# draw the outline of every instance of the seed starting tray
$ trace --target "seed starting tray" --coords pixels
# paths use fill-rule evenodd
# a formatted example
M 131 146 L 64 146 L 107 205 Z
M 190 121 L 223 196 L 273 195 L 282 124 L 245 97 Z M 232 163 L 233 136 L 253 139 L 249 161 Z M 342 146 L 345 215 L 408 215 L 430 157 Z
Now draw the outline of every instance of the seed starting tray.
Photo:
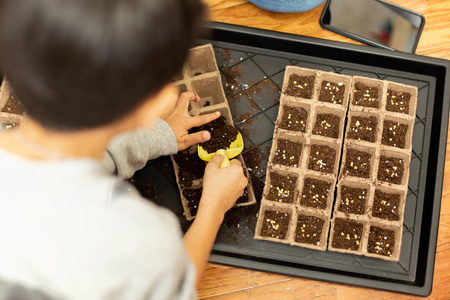
M 346 253 L 324 251 L 254 239 L 255 230 L 260 204 L 235 208 L 226 214 L 224 223 L 220 229 L 212 251 L 211 262 L 311 279 L 347 284 L 425 296 L 431 293 L 442 190 L 450 95 L 450 61 L 373 48 L 224 24 L 208 24 L 212 29 L 212 35 L 209 39 L 199 40 L 199 44 L 213 44 L 226 96 L 228 100 L 235 125 L 243 135 L 245 146 L 243 155 L 249 171 L 257 201 L 261 200 L 274 129 L 279 109 L 279 99 L 286 67 L 290 65 L 351 76 L 359 76 L 414 86 L 418 88 L 417 105 L 411 149 L 410 174 L 404 210 L 402 245 L 398 262 Z M 134 176 L 133 181 L 146 197 L 172 210 L 179 218 L 182 229 L 187 230 L 192 222 L 186 220 L 170 158 L 164 157 L 151 162 Z

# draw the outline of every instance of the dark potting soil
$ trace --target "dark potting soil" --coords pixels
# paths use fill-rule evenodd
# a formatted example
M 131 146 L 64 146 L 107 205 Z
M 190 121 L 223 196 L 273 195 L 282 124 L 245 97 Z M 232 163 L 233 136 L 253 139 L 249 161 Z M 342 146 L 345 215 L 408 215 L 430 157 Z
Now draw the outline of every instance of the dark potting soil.
M 305 178 L 304 183 L 300 204 L 303 206 L 316 208 L 323 209 L 327 209 L 327 201 L 330 189 L 331 182 L 324 181 L 316 179 L 310 178 Z
M 284 110 L 279 127 L 282 129 L 296 131 L 305 132 L 307 123 L 308 113 L 304 108 L 300 107 L 284 106 L 283 110 Z
M 394 221 L 398 221 L 400 218 L 399 212 L 400 202 L 400 194 L 385 193 L 377 190 L 375 192 L 373 205 L 372 212 L 372 216 L 383 219 Z
M 299 215 L 297 221 L 296 234 L 295 241 L 299 243 L 303 243 L 315 245 L 320 246 L 320 240 L 324 224 L 324 220 L 316 217 L 312 216 Z
M 196 216 L 198 209 L 202 193 L 202 189 L 201 188 L 199 189 L 184 189 L 183 191 L 183 195 L 186 199 L 188 202 L 188 208 L 190 212 L 191 216 Z
M 355 87 L 354 94 L 352 104 L 356 106 L 362 106 L 366 107 L 379 108 L 379 91 L 377 87 L 373 87 L 367 86 L 360 82 L 356 82 Z
M 346 213 L 358 214 L 361 215 L 365 213 L 366 204 L 367 200 L 367 189 L 359 188 L 354 188 L 346 186 L 341 186 L 341 194 L 340 203 L 338 209 L 340 211 Z
M 174 157 L 176 164 L 177 162 L 179 173 L 179 180 L 181 185 L 188 187 L 192 186 L 192 181 L 194 180 L 203 178 L 206 165 L 204 161 L 199 158 L 197 153 L 189 153 L 189 150 L 185 150 L 177 153 Z
M 297 176 L 291 175 L 281 175 L 274 172 L 270 172 L 269 177 L 270 175 L 270 188 L 268 194 L 267 199 L 273 201 L 287 203 L 291 203 L 294 201 L 295 185 L 296 187 Z
M 300 76 L 296 74 L 292 74 L 289 78 L 288 86 L 284 92 L 285 94 L 290 96 L 299 97 L 307 99 L 311 99 L 314 88 L 314 86 L 315 76 Z
M 408 125 L 386 120 L 387 121 L 384 121 L 382 137 L 382 144 L 389 146 L 391 146 L 401 148 L 405 148 L 406 136 L 408 128 Z
M 17 99 L 13 93 L 11 93 L 8 98 L 7 102 L 6 103 L 2 109 L 2 112 L 8 113 L 19 114 L 23 114 L 24 112 L 24 108 L 21 102 Z
M 404 172 L 404 159 L 392 157 L 382 156 L 381 155 L 378 171 L 377 179 L 381 181 L 388 182 L 396 184 L 401 184 Z
M 329 173 L 333 173 L 335 165 L 336 157 L 336 150 L 328 146 L 324 145 L 311 145 L 309 160 L 308 169 L 320 172 Z
M 368 240 L 368 244 L 367 249 L 368 253 L 373 253 L 378 254 L 391 257 L 394 250 L 395 242 L 395 232 L 391 230 L 373 226 L 371 225 Z
M 248 195 L 249 197 L 248 190 L 247 186 L 244 190 L 244 192 L 242 196 L 238 198 L 236 202 L 235 201 L 235 205 L 249 202 L 249 200 Z
M 277 142 L 277 148 L 275 152 L 274 151 L 273 163 L 283 165 L 295 168 L 299 166 L 300 159 L 302 148 L 302 144 L 299 142 L 294 142 L 284 139 L 279 139 Z
M 387 93 L 386 111 L 398 112 L 400 113 L 409 114 L 409 110 L 411 95 L 410 93 L 398 91 L 388 90 Z
M 357 222 L 352 220 L 348 220 L 340 218 L 336 218 L 334 222 L 334 230 L 332 246 L 338 249 L 344 249 L 353 250 L 357 251 L 360 247 L 363 230 L 363 224 Z
M 360 140 L 371 142 L 375 142 L 375 137 L 377 125 L 377 120 L 375 116 L 368 117 L 353 116 L 351 119 L 350 125 L 347 137 L 351 139 Z
M 352 176 L 360 177 L 365 178 L 369 178 L 370 174 L 371 166 L 371 154 L 366 152 L 355 150 L 357 149 L 352 149 L 348 148 L 346 156 L 344 174 Z
M 219 118 L 208 124 L 202 126 L 202 130 L 208 130 L 211 134 L 211 139 L 208 141 L 200 144 L 203 149 L 209 153 L 214 153 L 220 149 L 225 149 L 229 148 L 232 142 L 236 140 L 238 134 L 238 130 L 231 125 L 227 125 L 225 117 L 219 117 Z
M 263 223 L 261 231 L 261 236 L 274 238 L 281 239 L 285 239 L 288 231 L 289 223 L 291 217 L 289 213 L 276 211 L 265 211 L 264 216 Z
M 316 121 L 312 133 L 315 134 L 327 137 L 334 138 L 338 138 L 339 134 L 340 122 L 340 117 L 332 114 L 318 114 L 316 118 Z
M 343 102 L 345 89 L 345 85 L 342 83 L 335 83 L 327 81 L 323 81 L 321 85 L 321 88 L 319 96 L 319 101 L 331 103 L 336 104 L 342 104 Z

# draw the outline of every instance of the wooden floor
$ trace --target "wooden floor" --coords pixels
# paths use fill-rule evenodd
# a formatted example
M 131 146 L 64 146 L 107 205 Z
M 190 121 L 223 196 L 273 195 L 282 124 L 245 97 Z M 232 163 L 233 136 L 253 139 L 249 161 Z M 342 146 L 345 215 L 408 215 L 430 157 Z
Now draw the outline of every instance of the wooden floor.
M 283 276 L 218 265 L 209 264 L 199 289 L 199 299 L 206 299 L 340 299 L 412 299 L 416 297 L 374 290 Z M 324 4 L 309 12 L 292 14 L 271 13 L 258 8 L 244 0 L 204 0 L 209 6 L 211 10 L 211 19 L 215 21 L 315 37 L 358 44 L 352 40 L 322 29 L 319 24 L 319 20 Z M 416 54 L 446 59 L 450 59 L 450 1 L 442 0 L 389 0 L 391 2 L 423 14 L 427 20 L 417 49 Z M 444 184 L 434 278 L 433 290 L 430 299 L 450 299 L 450 149 L 447 151 Z

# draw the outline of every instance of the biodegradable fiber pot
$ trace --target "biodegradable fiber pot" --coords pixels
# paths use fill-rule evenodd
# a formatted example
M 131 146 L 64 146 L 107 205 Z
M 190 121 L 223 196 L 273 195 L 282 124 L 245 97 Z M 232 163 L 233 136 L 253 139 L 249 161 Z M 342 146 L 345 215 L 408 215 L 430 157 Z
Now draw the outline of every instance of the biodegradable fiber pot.
M 250 0 L 248 1 L 266 10 L 277 12 L 289 13 L 302 12 L 308 11 L 313 9 L 321 4 L 326 0 Z

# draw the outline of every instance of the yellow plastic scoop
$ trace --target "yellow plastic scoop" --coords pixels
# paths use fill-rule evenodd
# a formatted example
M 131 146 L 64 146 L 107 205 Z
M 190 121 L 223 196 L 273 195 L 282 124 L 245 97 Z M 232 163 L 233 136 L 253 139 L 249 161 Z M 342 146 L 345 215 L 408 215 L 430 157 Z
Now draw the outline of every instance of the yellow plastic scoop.
M 201 159 L 205 161 L 210 161 L 210 160 L 213 156 L 218 154 L 224 156 L 224 159 L 221 165 L 221 169 L 222 168 L 230 166 L 230 162 L 229 159 L 231 159 L 237 156 L 243 151 L 244 145 L 243 139 L 241 134 L 242 133 L 238 132 L 236 139 L 231 143 L 229 148 L 225 149 L 220 149 L 214 153 L 208 153 L 206 150 L 205 151 L 199 143 L 198 148 L 198 154 Z

